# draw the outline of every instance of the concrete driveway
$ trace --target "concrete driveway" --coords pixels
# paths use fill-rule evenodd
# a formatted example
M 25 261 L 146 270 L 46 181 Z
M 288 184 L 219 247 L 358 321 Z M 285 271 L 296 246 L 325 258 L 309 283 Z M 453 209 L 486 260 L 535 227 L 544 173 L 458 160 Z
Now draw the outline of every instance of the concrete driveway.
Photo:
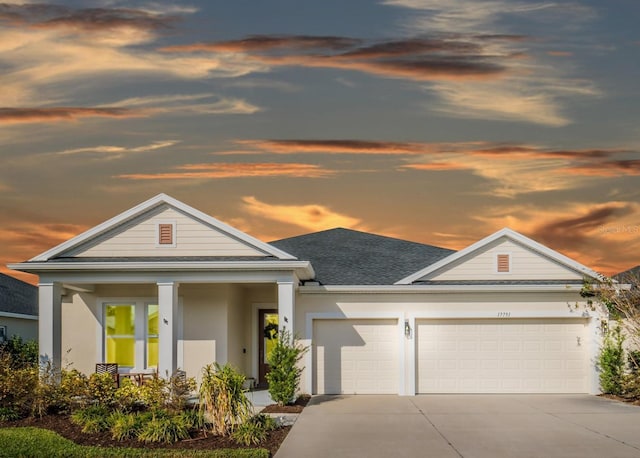
M 588 458 L 640 457 L 640 408 L 597 397 L 585 395 L 424 395 L 412 397 L 359 395 L 355 396 L 315 396 L 300 416 L 278 452 L 275 458 L 336 457 L 462 457 L 466 458 L 531 457 L 565 457 Z

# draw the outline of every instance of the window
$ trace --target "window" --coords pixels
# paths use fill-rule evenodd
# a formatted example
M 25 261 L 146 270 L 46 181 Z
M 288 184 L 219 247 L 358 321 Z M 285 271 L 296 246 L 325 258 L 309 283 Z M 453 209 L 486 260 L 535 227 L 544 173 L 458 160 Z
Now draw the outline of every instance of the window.
M 165 221 L 157 223 L 156 237 L 157 235 L 156 244 L 157 247 L 176 247 L 176 222 Z
M 119 367 L 142 369 L 157 367 L 158 363 L 158 338 L 159 308 L 157 304 L 150 304 L 142 301 L 127 303 L 104 303 L 104 361 L 108 363 L 118 363 Z
M 510 272 L 510 258 L 509 254 L 498 254 L 497 257 L 497 272 L 500 273 L 506 273 Z
M 3 343 L 7 341 L 7 326 L 0 326 L 0 343 Z

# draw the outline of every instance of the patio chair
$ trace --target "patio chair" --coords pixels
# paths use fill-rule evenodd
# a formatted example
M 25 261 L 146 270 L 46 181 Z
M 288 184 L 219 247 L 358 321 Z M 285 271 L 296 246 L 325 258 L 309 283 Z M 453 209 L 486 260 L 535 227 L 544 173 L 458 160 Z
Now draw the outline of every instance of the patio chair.
M 95 372 L 98 374 L 106 373 L 111 374 L 117 387 L 119 387 L 119 383 L 118 364 L 116 363 L 97 363 Z

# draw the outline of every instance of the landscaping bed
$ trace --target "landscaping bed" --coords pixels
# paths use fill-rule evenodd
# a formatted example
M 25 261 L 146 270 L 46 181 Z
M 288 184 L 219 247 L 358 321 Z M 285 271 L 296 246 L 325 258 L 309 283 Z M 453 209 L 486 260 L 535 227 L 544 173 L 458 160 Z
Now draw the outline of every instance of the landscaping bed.
M 36 427 L 51 430 L 79 445 L 107 447 L 121 447 L 150 449 L 189 450 L 234 449 L 261 448 L 268 449 L 272 457 L 288 433 L 291 427 L 281 427 L 268 433 L 266 440 L 255 447 L 247 447 L 238 444 L 229 437 L 223 437 L 199 432 L 192 438 L 169 444 L 163 443 L 144 443 L 135 439 L 121 440 L 114 440 L 109 432 L 93 433 L 82 433 L 81 427 L 71 422 L 70 417 L 65 415 L 47 415 L 41 418 L 30 417 L 15 421 L 0 422 L 0 428 L 15 427 Z

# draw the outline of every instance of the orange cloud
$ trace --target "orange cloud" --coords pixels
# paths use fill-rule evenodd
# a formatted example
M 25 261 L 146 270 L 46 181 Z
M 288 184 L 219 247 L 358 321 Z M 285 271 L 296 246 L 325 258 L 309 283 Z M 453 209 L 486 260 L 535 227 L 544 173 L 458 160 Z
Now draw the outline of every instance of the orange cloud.
M 39 28 L 64 28 L 89 31 L 104 30 L 110 30 L 122 28 L 133 28 L 145 30 L 153 30 L 170 28 L 177 20 L 177 16 L 163 14 L 146 10 L 127 8 L 85 8 L 75 9 L 61 5 L 43 4 L 32 4 L 28 3 L 18 4 L 5 3 L 0 6 L 0 20 L 15 25 L 29 25 Z
M 241 145 L 248 146 L 270 153 L 279 154 L 312 153 L 341 154 L 372 154 L 395 155 L 408 155 L 423 154 L 435 151 L 431 145 L 426 143 L 398 142 L 354 140 L 350 139 L 342 140 L 318 140 L 289 139 L 285 140 L 237 140 L 236 143 Z
M 507 54 L 499 56 L 494 53 L 485 52 L 482 40 L 472 41 L 475 37 L 468 37 L 468 40 L 444 38 L 415 38 L 377 42 L 366 44 L 361 40 L 345 37 L 259 35 L 238 40 L 181 45 L 162 48 L 164 52 L 191 52 L 246 53 L 250 59 L 272 66 L 295 66 L 352 70 L 381 76 L 421 81 L 451 79 L 476 79 L 495 78 L 506 71 L 506 67 L 498 62 L 510 58 Z M 299 53 L 311 50 L 315 52 Z M 324 51 L 321 55 L 318 51 Z
M 473 168 L 462 163 L 448 162 L 431 162 L 433 163 L 411 164 L 401 166 L 401 168 L 406 169 L 418 170 L 431 171 L 437 171 L 460 170 L 468 170 Z
M 614 177 L 626 175 L 629 176 L 640 176 L 640 160 L 626 160 L 604 161 L 585 164 L 581 164 L 565 169 L 565 172 L 570 174 L 577 175 L 604 177 Z
M 124 108 L 104 107 L 100 108 L 94 107 L 51 107 L 49 108 L 0 108 L 0 123 L 8 124 L 17 123 L 49 122 L 70 121 L 77 121 L 79 118 L 90 117 L 126 118 L 143 117 L 149 115 L 149 110 L 135 110 Z
M 275 205 L 262 202 L 252 196 L 247 196 L 242 199 L 244 203 L 246 211 L 253 215 L 283 223 L 296 225 L 310 231 L 319 231 L 337 227 L 350 228 L 356 228 L 364 229 L 361 225 L 361 220 L 333 211 L 327 207 L 319 204 L 299 205 Z
M 118 175 L 117 178 L 140 180 L 167 180 L 190 179 L 235 178 L 248 177 L 281 177 L 285 176 L 296 178 L 322 178 L 332 176 L 335 172 L 323 168 L 317 165 L 294 163 L 213 163 L 209 164 L 191 164 L 175 167 L 180 171 L 149 174 L 128 174 Z
M 573 53 L 568 51 L 552 51 L 554 50 L 546 52 L 548 55 L 556 57 L 568 57 L 573 56 Z

